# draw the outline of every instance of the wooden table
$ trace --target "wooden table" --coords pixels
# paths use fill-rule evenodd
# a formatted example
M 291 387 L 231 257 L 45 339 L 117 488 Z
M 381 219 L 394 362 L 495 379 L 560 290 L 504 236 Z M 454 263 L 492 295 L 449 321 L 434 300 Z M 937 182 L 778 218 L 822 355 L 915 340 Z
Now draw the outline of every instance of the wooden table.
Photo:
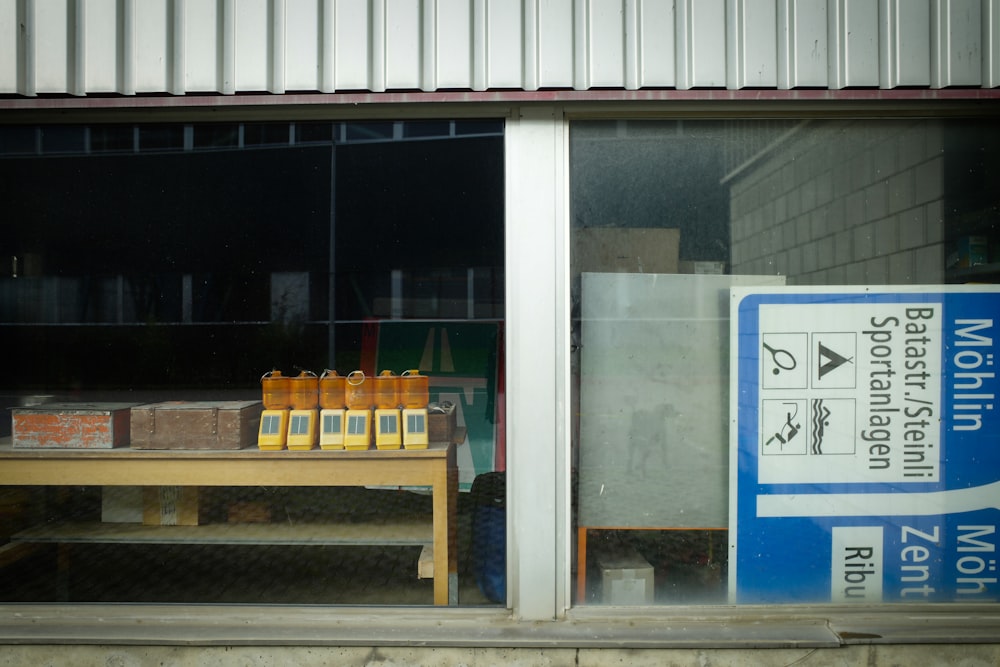
M 431 486 L 433 511 L 432 525 L 434 604 L 442 605 L 458 603 L 456 533 L 458 472 L 454 444 L 432 443 L 426 450 L 323 450 L 299 451 L 221 450 L 45 449 L 13 449 L 8 438 L 0 444 L 0 485 L 33 486 L 319 486 Z M 266 526 L 228 526 L 231 543 L 282 543 L 315 544 L 364 542 L 364 537 L 337 539 L 330 530 L 317 527 L 301 535 L 270 534 Z M 79 533 L 74 539 L 72 529 L 48 541 L 127 541 L 129 536 L 114 538 L 116 530 L 120 536 L 122 527 L 107 526 L 111 532 L 103 539 L 95 533 Z M 197 530 L 204 527 L 171 526 L 162 528 L 180 528 L 170 541 L 197 541 Z M 167 541 L 140 537 L 154 527 L 135 526 L 138 541 Z M 401 534 L 402 542 L 411 539 Z M 34 539 L 43 539 L 41 532 Z

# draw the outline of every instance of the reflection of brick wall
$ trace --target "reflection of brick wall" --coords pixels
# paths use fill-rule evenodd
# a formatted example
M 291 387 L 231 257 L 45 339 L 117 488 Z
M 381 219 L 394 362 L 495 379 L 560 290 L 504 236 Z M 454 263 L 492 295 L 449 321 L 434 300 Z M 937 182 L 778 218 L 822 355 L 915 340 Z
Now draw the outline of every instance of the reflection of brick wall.
M 896 122 L 834 121 L 805 124 L 747 164 L 731 179 L 732 267 L 733 274 L 786 275 L 790 284 L 904 284 L 944 282 L 944 181 L 943 130 L 940 123 L 900 121 Z

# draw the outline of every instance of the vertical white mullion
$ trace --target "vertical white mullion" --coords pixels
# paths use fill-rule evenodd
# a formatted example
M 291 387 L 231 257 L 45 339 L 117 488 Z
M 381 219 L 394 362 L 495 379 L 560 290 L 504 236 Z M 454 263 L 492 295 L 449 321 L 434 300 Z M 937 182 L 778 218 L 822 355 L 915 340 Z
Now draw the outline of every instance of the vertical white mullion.
M 515 111 L 505 133 L 506 320 L 505 333 L 506 346 L 508 490 L 508 598 L 516 618 L 524 620 L 550 620 L 561 614 L 566 602 L 569 554 L 565 546 L 566 527 L 561 512 L 567 503 L 560 496 L 568 493 L 568 486 L 560 482 L 560 457 L 568 456 L 569 446 L 558 440 L 560 407 L 557 398 L 557 359 L 565 345 L 560 345 L 559 328 L 567 325 L 569 316 L 557 310 L 567 300 L 559 296 L 560 285 L 566 285 L 567 259 L 565 196 L 564 172 L 565 147 L 561 110 L 553 107 L 525 107 Z
M 286 21 L 285 0 L 271 0 L 271 27 L 270 62 L 271 71 L 269 91 L 274 94 L 283 94 L 285 90 L 285 46 L 286 32 L 285 25 Z
M 321 57 L 320 72 L 320 91 L 326 93 L 336 92 L 336 80 L 335 76 L 336 66 L 335 31 L 336 24 L 335 9 L 335 0 L 322 0 L 321 10 L 322 14 L 320 57 Z
M 170 46 L 171 52 L 171 63 L 170 92 L 175 95 L 182 95 L 186 93 L 186 0 L 172 0 L 172 38 Z
M 135 81 L 136 54 L 135 31 L 135 0 L 120 0 L 120 17 L 119 50 L 118 56 L 119 64 L 119 93 L 125 95 L 134 95 L 136 90 Z

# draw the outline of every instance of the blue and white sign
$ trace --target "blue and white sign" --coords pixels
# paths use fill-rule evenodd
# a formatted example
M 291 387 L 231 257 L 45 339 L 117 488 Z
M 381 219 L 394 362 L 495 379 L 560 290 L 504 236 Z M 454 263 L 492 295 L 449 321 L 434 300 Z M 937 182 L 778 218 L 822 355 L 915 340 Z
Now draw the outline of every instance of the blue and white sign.
M 997 373 L 1000 308 L 1000 288 L 986 285 L 944 287 L 732 288 L 732 406 L 729 588 L 732 600 L 739 603 L 978 602 L 1000 600 L 997 547 L 1000 524 L 1000 409 Z

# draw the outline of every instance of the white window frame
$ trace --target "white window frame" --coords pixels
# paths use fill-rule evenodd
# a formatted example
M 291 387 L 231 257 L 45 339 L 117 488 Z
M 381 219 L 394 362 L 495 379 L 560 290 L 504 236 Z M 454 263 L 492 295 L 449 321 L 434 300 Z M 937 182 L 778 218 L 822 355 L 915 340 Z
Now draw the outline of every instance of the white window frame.
M 798 647 L 839 646 L 850 643 L 938 643 L 995 642 L 1000 633 L 1000 605 L 912 605 L 865 607 L 816 606 L 572 607 L 573 526 L 571 513 L 569 229 L 568 134 L 571 120 L 593 118 L 761 117 L 766 112 L 796 116 L 816 114 L 814 107 L 779 102 L 765 109 L 714 103 L 627 105 L 608 106 L 542 102 L 522 105 L 389 104 L 347 109 L 241 111 L 230 107 L 225 115 L 257 120 L 295 119 L 505 118 L 505 361 L 506 383 L 508 599 L 506 608 L 390 608 L 193 605 L 1 605 L 0 644 L 222 644 L 597 647 Z M 186 123 L 220 119 L 216 112 L 165 110 L 84 113 L 81 117 L 135 122 L 183 119 Z M 65 114 L 24 113 L 23 123 L 65 122 Z M 913 103 L 876 108 L 877 114 L 914 113 Z M 927 116 L 947 115 L 948 108 L 927 107 Z M 843 114 L 858 116 L 857 106 L 848 105 Z M 837 105 L 829 103 L 820 110 L 826 116 Z

